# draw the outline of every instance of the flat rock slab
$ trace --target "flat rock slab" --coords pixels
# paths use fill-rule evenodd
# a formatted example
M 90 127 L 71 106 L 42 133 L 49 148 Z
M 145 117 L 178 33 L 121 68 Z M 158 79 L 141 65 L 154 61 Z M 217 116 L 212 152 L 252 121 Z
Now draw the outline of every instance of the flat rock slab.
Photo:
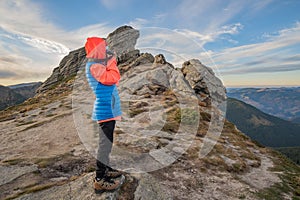
M 24 166 L 21 167 L 16 165 L 10 165 L 8 166 L 0 166 L 0 186 L 10 182 L 19 177 L 25 174 L 33 172 L 38 170 L 37 166 L 34 165 Z
M 162 186 L 159 182 L 159 180 L 157 180 L 152 176 L 149 174 L 145 173 L 141 175 L 139 182 L 139 184 L 134 194 L 134 200 L 169 200 L 173 199 L 171 195 L 168 193 L 168 189 Z
M 268 188 L 269 187 L 275 183 L 281 182 L 281 180 L 276 173 L 273 172 L 269 170 L 269 169 L 273 167 L 273 161 L 269 158 L 267 156 L 261 155 L 261 166 L 257 168 L 252 168 L 252 170 L 248 173 L 238 177 L 240 177 L 240 178 L 251 186 L 258 189 Z
M 109 193 L 95 194 L 93 187 L 93 173 L 89 173 L 73 181 L 60 186 L 55 186 L 48 189 L 24 195 L 17 198 L 19 200 L 44 200 L 55 199 L 66 200 L 64 199 L 81 200 L 86 199 L 91 200 L 95 199 L 100 200 L 113 200 L 117 199 L 119 190 L 111 193 Z

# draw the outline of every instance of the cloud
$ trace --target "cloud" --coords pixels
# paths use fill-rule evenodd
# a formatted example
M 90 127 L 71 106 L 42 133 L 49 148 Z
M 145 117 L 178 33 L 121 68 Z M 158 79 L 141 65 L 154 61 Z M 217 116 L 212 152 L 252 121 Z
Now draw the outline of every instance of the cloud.
M 162 13 L 154 15 L 153 19 L 155 20 L 153 21 L 160 22 L 166 19 L 167 17 L 167 13 Z
M 256 66 L 256 64 L 252 65 L 248 65 L 247 67 L 241 67 L 227 70 L 227 69 L 220 70 L 223 75 L 230 75 L 234 74 L 237 75 L 251 73 L 270 73 L 283 72 L 296 71 L 300 70 L 299 63 L 294 63 L 296 64 L 275 64 L 270 66 L 270 64 L 268 67 Z
M 1 28 L 9 33 L 12 33 L 20 35 L 25 35 L 34 37 L 47 38 L 51 38 L 59 32 L 63 31 L 61 30 L 53 24 L 43 18 L 42 12 L 43 8 L 36 3 L 32 3 L 31 1 L 25 0 L 2 0 L 0 3 L 0 11 L 1 15 L 0 22 L 0 28 Z
M 0 69 L 0 79 L 2 79 L 9 82 L 9 81 L 13 81 L 22 79 L 24 80 L 28 80 L 28 82 L 31 82 L 37 80 L 42 76 L 44 76 L 44 77 L 49 75 L 47 71 L 35 71 L 23 69 L 13 70 L 15 69 Z
M 226 0 L 222 1 L 216 0 L 206 1 L 188 0 L 180 1 L 177 6 L 160 15 L 154 16 L 153 19 L 147 21 L 147 24 L 156 24 L 160 21 L 167 19 L 176 25 L 181 28 L 174 30 L 180 33 L 184 34 L 199 43 L 202 47 L 209 42 L 213 42 L 219 39 L 237 45 L 239 41 L 231 39 L 231 35 L 239 34 L 243 28 L 242 24 L 238 22 L 236 16 L 242 13 L 252 14 L 257 12 L 269 5 L 274 0 L 260 0 L 246 1 Z M 139 27 L 143 27 L 145 24 L 139 23 Z M 161 20 L 155 20 L 156 18 Z
M 253 15 L 260 11 L 267 6 L 271 4 L 274 0 L 257 0 L 247 1 L 225 0 L 222 1 L 218 0 L 203 1 L 193 0 L 184 0 L 176 6 L 175 10 L 170 11 L 168 14 L 170 19 L 171 18 L 177 19 L 175 21 L 179 26 L 188 28 L 193 27 L 194 30 L 199 31 L 205 35 L 209 33 L 215 32 L 221 28 L 219 27 L 225 26 L 228 24 L 237 23 L 236 16 L 242 13 L 244 15 Z
M 130 22 L 129 21 L 129 25 L 137 29 L 139 29 L 143 27 L 148 24 L 149 24 L 149 20 L 148 20 L 141 18 L 136 18 L 136 19 Z
M 29 45 L 39 48 L 48 52 L 66 53 L 70 49 L 78 48 L 82 46 L 82 42 L 87 36 L 92 35 L 100 35 L 104 33 L 106 34 L 113 28 L 104 23 L 91 25 L 81 28 L 77 30 L 67 31 L 57 26 L 49 21 L 43 14 L 44 8 L 37 2 L 34 3 L 28 0 L 2 0 L 0 3 L 0 28 L 6 32 L 6 37 L 16 37 Z M 5 35 L 0 35 L 1 36 L 5 37 Z
M 0 56 L 0 62 L 6 65 L 8 64 L 13 65 L 18 65 L 22 63 L 29 64 L 31 63 L 31 60 L 26 57 L 23 57 L 19 55 L 8 55 L 4 56 Z
M 216 0 L 207 1 L 187 0 L 183 0 L 176 8 L 176 13 L 174 17 L 182 24 L 191 25 L 193 26 L 198 25 L 200 30 L 205 30 L 205 32 L 209 32 L 213 31 L 221 26 L 230 19 L 238 12 L 240 11 L 240 6 L 236 6 L 235 9 L 231 9 L 231 5 L 236 3 L 240 1 L 232 1 L 228 3 L 224 4 L 224 2 Z M 224 7 L 227 6 L 226 10 L 230 10 L 230 12 L 224 12 Z
M 285 47 L 289 47 L 297 44 L 300 43 L 300 36 L 299 38 L 300 31 L 300 23 L 297 22 L 294 27 L 286 29 L 279 31 L 277 36 L 273 36 L 269 38 L 270 39 L 266 41 L 261 43 L 245 45 L 226 49 L 220 52 L 215 54 L 214 57 L 216 59 L 222 58 L 225 56 L 233 55 L 231 57 L 241 58 L 242 57 L 247 57 L 253 55 L 261 56 L 266 54 L 266 52 L 273 52 L 277 50 L 279 50 Z
M 20 36 L 17 38 L 23 41 L 27 44 L 32 46 L 46 53 L 50 53 L 67 54 L 70 50 L 66 46 L 56 42 L 47 40 L 42 38 L 34 38 L 27 36 Z
M 292 62 L 290 61 L 300 62 L 300 54 L 296 55 L 294 55 L 286 57 L 281 60 L 286 61 Z
M 79 29 L 69 31 L 62 29 L 49 21 L 48 19 L 44 17 L 44 8 L 37 2 L 34 3 L 28 0 L 2 0 L 0 3 L 0 56 L 1 54 L 0 70 L 5 70 L 8 66 L 12 72 L 21 70 L 26 76 L 7 77 L 7 79 L 0 79 L 0 83 L 7 83 L 8 79 L 20 82 L 23 82 L 31 77 L 39 80 L 43 80 L 51 74 L 53 67 L 56 67 L 63 56 L 69 53 L 70 49 L 75 49 L 83 46 L 87 37 L 94 36 L 105 36 L 114 29 L 105 23 L 86 26 Z
M 10 55 L 5 55 L 0 57 L 0 71 L 7 76 L 1 76 L 0 78 L 1 84 L 5 84 L 3 82 L 20 82 L 33 81 L 30 79 L 39 80 L 44 80 L 49 76 L 51 72 L 53 67 L 57 66 L 56 60 L 60 60 L 62 57 L 50 56 L 48 54 L 44 54 L 40 52 L 30 52 L 30 56 L 20 54 Z
M 128 5 L 133 1 L 131 0 L 121 0 L 123 1 L 117 0 L 100 0 L 101 4 L 106 7 L 106 8 L 111 10 L 119 8 L 125 8 L 123 7 Z
M 15 77 L 18 75 L 14 72 L 4 70 L 0 70 L 0 78 L 3 79 Z
M 299 36 L 300 34 L 300 24 L 298 21 L 293 27 L 285 29 L 279 31 L 274 35 L 269 35 L 266 41 L 259 43 L 246 45 L 230 48 L 225 49 L 219 52 L 212 53 L 212 57 L 219 67 L 223 73 L 230 74 L 251 73 L 268 72 L 291 71 L 295 71 L 300 70 L 300 55 L 296 52 L 299 52 L 299 48 L 300 40 Z
M 275 0 L 262 0 L 260 1 L 256 1 L 252 2 L 253 4 L 251 6 L 251 10 L 256 11 L 262 10 L 264 8 L 273 2 Z
M 238 34 L 239 32 L 243 27 L 243 25 L 239 23 L 235 23 L 237 24 L 226 25 L 221 27 L 213 32 L 205 33 L 202 34 L 198 32 L 189 30 L 187 29 L 178 29 L 174 30 L 185 35 L 188 37 L 189 37 L 197 42 L 203 47 L 206 43 L 215 41 L 218 38 L 222 35 L 227 34 L 231 35 Z M 234 42 L 229 38 L 222 38 L 227 40 L 230 42 Z

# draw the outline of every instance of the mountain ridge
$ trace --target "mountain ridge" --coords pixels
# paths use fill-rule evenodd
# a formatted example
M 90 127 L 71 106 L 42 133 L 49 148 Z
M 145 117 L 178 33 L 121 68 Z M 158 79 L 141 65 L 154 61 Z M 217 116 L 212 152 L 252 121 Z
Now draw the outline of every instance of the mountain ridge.
M 3 110 L 11 106 L 14 106 L 23 102 L 29 98 L 33 97 L 36 93 L 36 89 L 41 85 L 41 82 L 33 82 L 29 83 L 24 83 L 15 85 L 5 86 L 1 86 L 0 84 L 0 98 L 0 110 Z
M 15 92 L 11 89 L 5 86 L 0 85 L 0 91 L 1 97 L 0 106 L 0 110 L 2 110 L 10 106 L 12 106 L 21 103 L 25 100 L 25 97 Z
M 300 116 L 299 103 L 300 105 L 300 87 L 277 87 L 273 88 L 228 88 L 227 96 L 235 98 L 254 106 L 266 113 L 290 121 Z

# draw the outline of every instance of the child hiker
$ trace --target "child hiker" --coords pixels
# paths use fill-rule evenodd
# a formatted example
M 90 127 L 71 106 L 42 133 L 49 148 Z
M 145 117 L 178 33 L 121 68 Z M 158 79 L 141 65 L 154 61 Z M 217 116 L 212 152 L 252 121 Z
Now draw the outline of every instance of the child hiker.
M 95 192 L 100 193 L 107 191 L 112 191 L 116 189 L 121 185 L 120 181 L 113 179 L 122 176 L 122 173 L 109 167 L 109 156 L 111 152 L 113 141 L 113 136 L 116 120 L 120 120 L 122 112 L 121 113 L 120 101 L 116 85 L 120 79 L 120 74 L 117 65 L 116 59 L 113 53 L 109 51 L 105 40 L 97 37 L 87 38 L 85 46 L 87 60 L 86 67 L 86 76 L 90 86 L 96 97 L 93 110 L 92 119 L 98 123 L 99 127 L 99 143 L 96 164 L 96 176 L 94 180 L 94 186 Z

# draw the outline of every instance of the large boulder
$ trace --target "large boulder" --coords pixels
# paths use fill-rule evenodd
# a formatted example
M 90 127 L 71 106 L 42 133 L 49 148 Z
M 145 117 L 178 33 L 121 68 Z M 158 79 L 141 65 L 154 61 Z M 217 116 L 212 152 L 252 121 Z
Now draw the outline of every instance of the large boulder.
M 226 98 L 226 90 L 222 82 L 215 74 L 211 68 L 207 67 L 200 62 L 199 60 L 195 59 L 191 59 L 191 60 L 184 62 L 182 66 L 181 70 L 185 78 L 198 96 L 199 100 L 209 104 L 213 103 L 210 101 L 214 101 L 216 103 L 218 103 L 223 102 Z
M 116 30 L 109 34 L 106 40 L 108 45 L 111 50 L 115 52 L 118 58 L 119 62 L 121 62 L 129 59 L 139 53 L 139 51 L 135 50 L 135 46 L 138 38 L 139 38 L 139 31 L 135 29 L 130 26 L 123 26 L 116 29 Z

